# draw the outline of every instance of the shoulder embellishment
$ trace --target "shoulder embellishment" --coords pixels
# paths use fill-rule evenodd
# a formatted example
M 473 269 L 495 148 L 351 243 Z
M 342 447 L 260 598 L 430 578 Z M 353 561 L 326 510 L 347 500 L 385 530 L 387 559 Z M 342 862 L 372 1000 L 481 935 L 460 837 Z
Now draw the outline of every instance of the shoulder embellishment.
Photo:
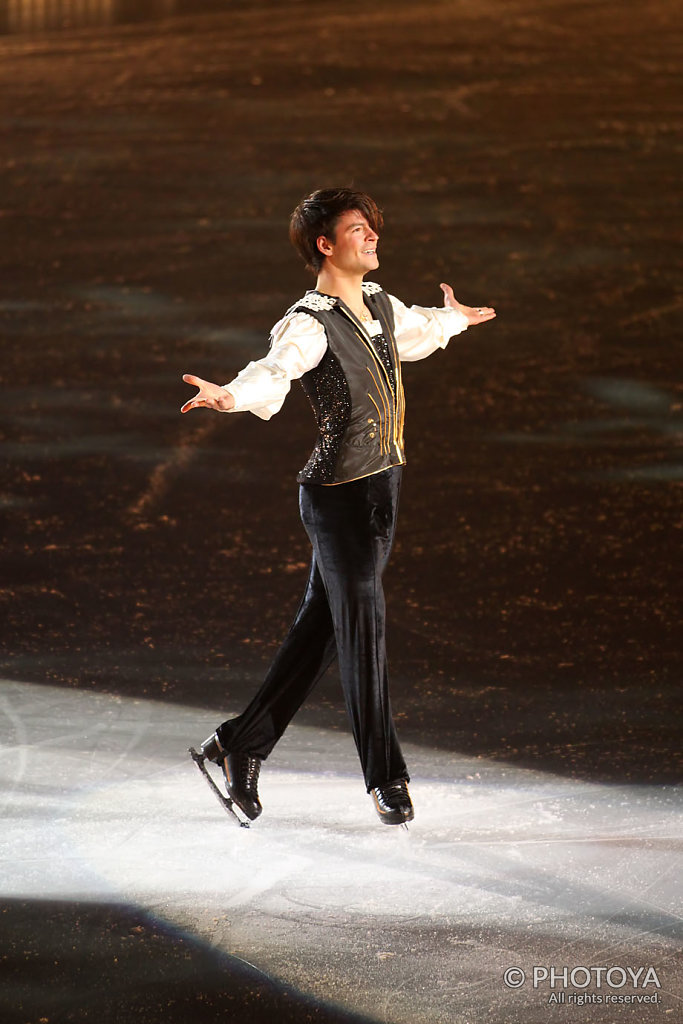
M 367 295 L 371 295 L 376 294 L 383 291 L 382 286 L 375 282 L 362 282 L 362 288 L 363 292 Z
M 303 307 L 316 311 L 323 310 L 331 310 L 336 304 L 336 300 L 334 297 L 321 294 L 314 291 L 309 291 L 290 308 L 293 310 Z

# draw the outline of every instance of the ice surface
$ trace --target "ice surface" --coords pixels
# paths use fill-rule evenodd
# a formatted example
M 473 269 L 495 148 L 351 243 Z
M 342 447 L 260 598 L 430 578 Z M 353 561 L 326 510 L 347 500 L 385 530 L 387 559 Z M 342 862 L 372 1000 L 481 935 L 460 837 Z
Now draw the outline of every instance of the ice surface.
M 211 732 L 221 715 L 213 711 L 8 682 L 3 693 L 1 889 L 7 897 L 37 900 L 116 901 L 136 906 L 306 992 L 365 1013 L 379 1021 L 474 1021 L 490 1005 L 509 1020 L 540 1020 L 548 1011 L 549 988 L 510 990 L 501 981 L 506 967 L 542 964 L 655 965 L 661 982 L 661 1005 L 616 1008 L 638 1020 L 680 1006 L 674 962 L 678 924 L 676 854 L 680 831 L 680 794 L 674 788 L 596 785 L 418 747 L 406 748 L 417 815 L 408 832 L 380 824 L 364 788 L 349 735 L 292 726 L 262 771 L 263 816 L 247 831 L 236 827 L 216 802 L 185 751 Z

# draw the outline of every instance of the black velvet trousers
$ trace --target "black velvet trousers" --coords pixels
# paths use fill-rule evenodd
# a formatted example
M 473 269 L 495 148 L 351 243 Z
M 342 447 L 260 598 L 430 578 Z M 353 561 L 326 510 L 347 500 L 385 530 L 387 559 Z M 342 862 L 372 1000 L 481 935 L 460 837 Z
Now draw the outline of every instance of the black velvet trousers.
M 260 688 L 243 714 L 222 724 L 216 732 L 226 751 L 241 751 L 266 759 L 309 693 L 336 656 L 352 730 L 368 791 L 395 779 L 409 779 L 396 734 L 391 711 L 385 643 L 385 606 L 382 579 L 394 538 L 402 467 L 393 467 L 378 474 L 336 486 L 304 484 L 300 487 L 300 515 L 314 550 L 306 590 L 291 627 Z

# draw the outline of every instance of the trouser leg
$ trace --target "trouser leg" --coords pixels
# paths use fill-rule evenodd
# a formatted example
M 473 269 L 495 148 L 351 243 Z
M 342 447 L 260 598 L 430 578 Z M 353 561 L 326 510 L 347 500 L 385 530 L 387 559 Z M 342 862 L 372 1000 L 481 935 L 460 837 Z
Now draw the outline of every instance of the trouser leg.
M 295 713 L 337 655 L 332 620 L 325 590 L 314 553 L 305 593 L 288 634 L 276 655 L 262 685 L 242 715 L 223 723 L 217 730 L 218 737 L 224 749 L 233 752 L 240 751 L 265 759 L 278 741 Z
M 351 483 L 332 487 L 302 485 L 300 501 L 302 518 L 312 544 L 325 589 L 334 627 L 341 679 L 347 708 L 368 791 L 391 780 L 409 778 L 396 733 L 390 706 L 385 638 L 385 606 L 382 577 L 393 543 L 400 485 L 401 468 L 395 468 Z

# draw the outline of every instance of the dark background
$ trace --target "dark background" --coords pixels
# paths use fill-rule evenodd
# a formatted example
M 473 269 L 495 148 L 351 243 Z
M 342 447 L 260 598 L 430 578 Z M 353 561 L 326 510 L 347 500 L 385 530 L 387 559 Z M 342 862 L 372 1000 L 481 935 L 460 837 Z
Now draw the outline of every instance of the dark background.
M 220 12 L 145 22 L 146 15 L 184 8 L 174 3 L 91 3 L 87 16 L 70 4 L 0 6 L 0 80 L 0 254 L 2 597 L 2 668 L 8 679 L 159 699 L 236 713 L 257 684 L 297 605 L 309 552 L 297 515 L 295 475 L 313 444 L 313 419 L 297 386 L 276 420 L 177 412 L 190 392 L 180 379 L 188 371 L 223 382 L 266 349 L 269 328 L 310 283 L 285 237 L 289 211 L 312 188 L 347 183 L 372 192 L 386 213 L 378 281 L 404 301 L 440 305 L 439 280 L 450 281 L 462 302 L 495 305 L 499 318 L 455 339 L 447 352 L 406 368 L 408 458 L 397 547 L 387 578 L 394 705 L 402 739 L 586 779 L 659 783 L 679 779 L 678 707 L 681 504 L 681 42 L 678 3 L 557 0 L 214 3 Z M 153 919 L 135 906 L 17 901 L 2 904 L 7 1021 L 351 1021 Z M 298 722 L 347 729 L 337 682 L 332 672 L 299 715 Z
M 406 367 L 408 457 L 397 546 L 387 580 L 394 703 L 402 738 L 589 778 L 671 782 L 676 776 L 681 510 L 680 261 L 680 47 L 673 1 L 633 4 L 568 2 L 238 3 L 223 12 L 115 27 L 7 35 L 0 40 L 0 89 L 6 133 L 0 167 L 2 358 L 3 666 L 12 678 L 238 710 L 259 680 L 295 609 L 304 581 L 308 546 L 297 516 L 295 475 L 313 443 L 313 420 L 297 385 L 275 420 L 177 411 L 190 392 L 180 379 L 188 371 L 223 382 L 266 349 L 269 327 L 310 283 L 287 241 L 287 215 L 302 195 L 319 185 L 348 184 L 371 191 L 386 212 L 378 281 L 404 301 L 440 305 L 439 280 L 450 281 L 462 302 L 495 305 L 499 318 L 458 337 L 445 353 Z M 347 728 L 333 674 L 301 713 L 301 722 Z

